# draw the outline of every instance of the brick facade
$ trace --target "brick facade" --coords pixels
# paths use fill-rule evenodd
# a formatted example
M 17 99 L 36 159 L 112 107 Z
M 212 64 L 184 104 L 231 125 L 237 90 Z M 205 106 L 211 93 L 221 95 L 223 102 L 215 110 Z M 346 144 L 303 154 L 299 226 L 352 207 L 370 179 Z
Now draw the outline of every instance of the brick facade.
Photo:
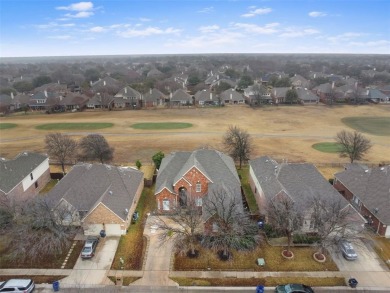
M 348 200 L 363 217 L 369 222 L 368 225 L 377 233 L 382 236 L 385 236 L 387 226 L 381 222 L 379 220 L 376 216 L 367 209 L 361 201 L 357 205 L 353 200 L 353 193 L 348 190 L 341 182 L 335 179 L 333 184 L 334 188 L 340 192 L 340 194 L 342 194 L 344 198 Z
M 34 197 L 39 194 L 39 193 L 46 185 L 50 180 L 50 171 L 48 168 L 41 176 L 34 181 L 34 182 L 28 189 L 24 191 L 22 182 L 21 182 L 13 189 L 8 193 L 8 199 L 12 200 L 14 202 L 20 202 L 25 201 Z M 3 192 L 0 193 L 3 197 L 6 194 Z
M 125 222 L 101 203 L 99 203 L 99 205 L 83 220 L 84 224 L 104 224 L 102 223 L 109 224 L 122 224 Z
M 179 192 L 181 188 L 185 188 L 187 196 L 187 201 L 191 199 L 196 201 L 196 198 L 203 198 L 207 194 L 209 181 L 206 176 L 195 167 L 192 167 L 181 179 L 177 181 L 173 187 L 173 193 L 164 188 L 160 193 L 156 194 L 156 199 L 159 212 L 170 212 L 174 211 L 179 203 Z M 170 211 L 163 211 L 163 200 L 167 200 L 168 198 L 170 205 Z M 201 183 L 200 192 L 197 192 L 197 184 Z

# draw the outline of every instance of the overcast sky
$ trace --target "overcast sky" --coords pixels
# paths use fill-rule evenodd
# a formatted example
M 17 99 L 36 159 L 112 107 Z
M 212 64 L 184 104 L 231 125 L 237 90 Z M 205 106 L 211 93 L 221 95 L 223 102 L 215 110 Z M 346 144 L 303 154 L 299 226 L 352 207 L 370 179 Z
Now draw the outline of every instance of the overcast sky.
M 121 0 L 77 2 L 71 1 L 36 0 L 0 0 L 0 57 L 42 56 L 99 55 L 134 54 L 253 53 L 347 53 L 390 54 L 390 0 L 273 0 L 265 1 L 217 0 L 213 1 L 199 0 Z

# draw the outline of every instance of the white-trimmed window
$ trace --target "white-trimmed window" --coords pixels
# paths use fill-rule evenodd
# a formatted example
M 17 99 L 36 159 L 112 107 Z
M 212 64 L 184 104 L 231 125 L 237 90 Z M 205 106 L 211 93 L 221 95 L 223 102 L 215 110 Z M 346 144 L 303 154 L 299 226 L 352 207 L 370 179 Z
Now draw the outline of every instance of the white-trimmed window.
M 202 198 L 196 198 L 196 206 L 200 207 L 201 205 L 202 207 Z
M 170 204 L 168 199 L 164 199 L 163 202 L 163 210 L 167 211 L 170 210 Z
M 201 183 L 199 182 L 197 183 L 196 184 L 196 192 L 201 192 Z
M 212 232 L 217 233 L 219 229 L 219 227 L 217 223 L 213 222 L 212 227 Z

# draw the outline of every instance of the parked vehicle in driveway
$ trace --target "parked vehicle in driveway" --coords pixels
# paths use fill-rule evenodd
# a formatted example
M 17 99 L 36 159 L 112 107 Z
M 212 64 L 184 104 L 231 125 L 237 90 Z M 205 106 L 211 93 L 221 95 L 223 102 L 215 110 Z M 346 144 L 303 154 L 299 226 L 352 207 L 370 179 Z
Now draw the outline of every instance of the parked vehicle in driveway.
M 283 285 L 278 285 L 275 289 L 275 293 L 314 293 L 314 290 L 309 286 L 302 284 L 287 284 Z
M 11 279 L 5 282 L 0 282 L 0 292 L 18 292 L 29 293 L 33 291 L 35 287 L 34 281 L 30 279 Z
M 86 241 L 82 250 L 81 254 L 81 258 L 84 259 L 91 258 L 94 256 L 97 245 L 99 241 L 99 237 L 89 236 Z
M 339 246 L 342 254 L 343 255 L 345 259 L 350 260 L 356 260 L 358 256 L 354 249 L 352 245 L 349 241 L 344 240 L 342 241 L 341 241 Z

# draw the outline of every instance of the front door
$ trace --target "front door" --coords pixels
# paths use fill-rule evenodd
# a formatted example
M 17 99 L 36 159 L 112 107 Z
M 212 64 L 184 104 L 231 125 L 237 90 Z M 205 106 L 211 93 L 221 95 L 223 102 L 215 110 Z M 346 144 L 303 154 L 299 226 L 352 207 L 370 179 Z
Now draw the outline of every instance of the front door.
M 186 207 L 187 205 L 187 192 L 186 188 L 182 187 L 179 190 L 179 199 L 180 207 Z

